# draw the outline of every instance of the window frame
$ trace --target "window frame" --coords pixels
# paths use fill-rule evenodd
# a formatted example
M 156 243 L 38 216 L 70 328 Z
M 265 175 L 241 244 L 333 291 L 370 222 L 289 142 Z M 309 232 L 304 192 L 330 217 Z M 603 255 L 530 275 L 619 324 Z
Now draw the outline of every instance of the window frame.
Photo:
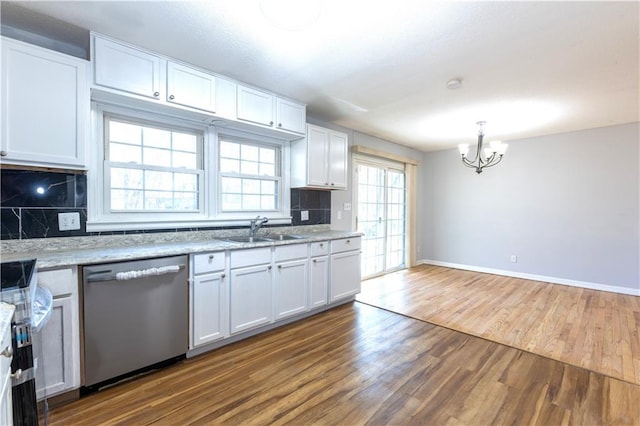
M 152 110 L 93 100 L 91 104 L 91 130 L 86 132 L 92 136 L 86 150 L 88 171 L 87 176 L 87 232 L 104 232 L 113 231 L 196 228 L 231 226 L 248 226 L 250 220 L 259 215 L 268 217 L 270 224 L 291 224 L 289 167 L 290 145 L 287 141 L 239 130 L 209 124 L 201 119 L 190 119 L 188 115 L 182 116 L 161 114 Z M 128 120 L 144 122 L 193 131 L 202 132 L 202 146 L 201 159 L 203 167 L 199 191 L 200 212 L 107 212 L 110 184 L 105 165 L 105 143 L 104 114 Z M 280 162 L 279 207 L 276 211 L 221 212 L 221 191 L 219 187 L 219 132 L 225 136 L 257 143 L 280 147 Z

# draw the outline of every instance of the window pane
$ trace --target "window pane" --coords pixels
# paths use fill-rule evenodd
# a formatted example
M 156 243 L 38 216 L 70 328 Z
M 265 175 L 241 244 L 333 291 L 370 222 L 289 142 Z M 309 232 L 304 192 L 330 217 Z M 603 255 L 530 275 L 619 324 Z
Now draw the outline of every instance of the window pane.
M 143 153 L 144 165 L 150 165 L 170 167 L 171 165 L 171 151 L 167 150 L 151 148 L 144 148 Z
M 145 171 L 145 189 L 150 190 L 148 189 L 165 190 L 173 188 L 173 173 L 169 172 L 149 171 Z
M 240 194 L 242 191 L 242 179 L 236 178 L 228 178 L 226 177 L 221 180 L 222 193 L 231 193 Z
M 145 191 L 145 210 L 169 210 L 173 209 L 173 196 L 172 192 L 168 191 Z
M 171 147 L 171 132 L 165 130 L 148 127 L 143 127 L 143 145 L 161 148 L 170 149 Z
M 190 192 L 176 192 L 174 200 L 174 206 L 176 210 L 190 211 L 194 211 L 198 209 L 198 205 L 197 194 Z
M 173 144 L 172 148 L 175 150 L 185 151 L 193 153 L 197 153 L 197 135 L 182 133 L 177 133 L 173 132 Z
M 275 164 L 275 150 L 271 148 L 260 148 L 260 162 L 265 163 Z
M 235 210 L 241 210 L 242 206 L 241 201 L 241 195 L 237 194 L 225 194 L 222 198 L 222 206 L 223 210 L 228 210 L 226 211 Z
M 125 145 L 117 143 L 111 143 L 109 147 L 109 160 L 115 162 L 119 162 L 134 163 L 141 164 L 141 151 L 140 147 L 129 145 Z
M 261 193 L 263 194 L 274 195 L 275 193 L 276 182 L 272 181 L 262 181 L 261 184 Z
M 241 173 L 244 174 L 253 175 L 257 175 L 259 170 L 259 167 L 257 162 L 253 162 L 243 161 L 241 163 Z
M 266 176 L 275 176 L 275 165 L 266 164 L 262 163 L 260 166 L 259 171 L 259 175 Z
M 220 157 L 234 158 L 239 159 L 240 157 L 240 144 L 228 142 L 223 140 L 220 144 Z
M 222 159 L 221 158 L 220 163 L 221 172 L 228 173 L 240 173 L 240 162 L 237 160 L 226 159 Z
M 258 195 L 244 195 L 242 199 L 242 208 L 246 210 L 260 210 L 260 196 Z
M 275 209 L 275 200 L 274 196 L 267 196 L 263 195 L 262 197 L 261 195 L 261 208 L 264 210 L 271 210 Z
M 175 168 L 179 168 L 181 167 L 191 169 L 197 169 L 197 155 L 194 153 L 179 152 L 173 151 L 172 156 L 172 166 Z
M 248 145 L 242 145 L 241 148 L 241 156 L 243 160 L 258 161 L 259 159 L 259 148 L 254 146 Z
M 143 174 L 142 170 L 121 168 L 112 168 L 110 171 L 111 188 L 136 189 L 142 189 L 143 185 L 142 182 Z
M 141 126 L 125 123 L 111 120 L 109 122 L 109 140 L 115 142 L 119 142 L 131 144 L 140 145 L 141 141 Z
M 245 194 L 260 194 L 260 181 L 251 179 L 243 179 L 242 184 L 242 192 Z
M 197 175 L 193 174 L 189 174 L 175 173 L 174 176 L 174 189 L 178 191 L 186 191 L 197 192 L 198 188 L 198 182 Z
M 115 189 L 111 191 L 111 208 L 114 210 L 142 210 L 143 206 L 143 191 L 127 190 L 121 190 Z

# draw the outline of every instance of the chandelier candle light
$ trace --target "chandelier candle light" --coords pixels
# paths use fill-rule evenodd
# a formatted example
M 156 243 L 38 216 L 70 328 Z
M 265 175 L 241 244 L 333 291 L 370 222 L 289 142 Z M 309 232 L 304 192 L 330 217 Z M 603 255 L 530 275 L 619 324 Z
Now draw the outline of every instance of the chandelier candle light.
M 483 144 L 484 132 L 483 127 L 486 123 L 486 121 L 480 121 L 476 123 L 479 127 L 478 136 L 477 148 L 474 160 L 469 160 L 467 156 L 469 152 L 469 144 L 462 144 L 458 145 L 459 151 L 464 165 L 471 168 L 474 168 L 477 174 L 481 174 L 484 168 L 493 166 L 499 163 L 502 159 L 507 149 L 508 145 L 498 141 L 493 141 L 490 143 L 490 147 L 484 148 L 484 155 L 483 152 Z

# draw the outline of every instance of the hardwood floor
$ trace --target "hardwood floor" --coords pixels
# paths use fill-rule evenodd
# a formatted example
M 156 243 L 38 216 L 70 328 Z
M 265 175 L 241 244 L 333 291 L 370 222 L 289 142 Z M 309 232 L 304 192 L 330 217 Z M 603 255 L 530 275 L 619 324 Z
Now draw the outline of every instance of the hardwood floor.
M 529 353 L 360 303 L 354 302 L 307 319 L 228 346 L 137 379 L 117 385 L 53 410 L 50 415 L 50 425 L 148 425 L 152 424 L 173 425 L 234 424 L 243 425 L 300 424 L 381 425 L 390 424 L 444 425 L 534 424 L 543 425 L 591 425 L 610 424 L 631 425 L 640 423 L 640 387 L 635 385 Z
M 484 338 L 640 385 L 640 297 L 553 284 L 427 265 L 423 265 L 363 282 L 363 290 L 358 300 L 378 307 Z

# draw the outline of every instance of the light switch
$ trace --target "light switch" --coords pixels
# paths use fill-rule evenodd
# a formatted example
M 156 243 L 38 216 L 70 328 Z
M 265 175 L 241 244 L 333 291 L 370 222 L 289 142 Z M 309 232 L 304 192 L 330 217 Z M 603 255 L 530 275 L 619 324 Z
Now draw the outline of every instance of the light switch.
M 351 211 L 352 206 L 351 203 L 349 203 L 345 202 L 343 205 L 343 210 L 346 211 Z

